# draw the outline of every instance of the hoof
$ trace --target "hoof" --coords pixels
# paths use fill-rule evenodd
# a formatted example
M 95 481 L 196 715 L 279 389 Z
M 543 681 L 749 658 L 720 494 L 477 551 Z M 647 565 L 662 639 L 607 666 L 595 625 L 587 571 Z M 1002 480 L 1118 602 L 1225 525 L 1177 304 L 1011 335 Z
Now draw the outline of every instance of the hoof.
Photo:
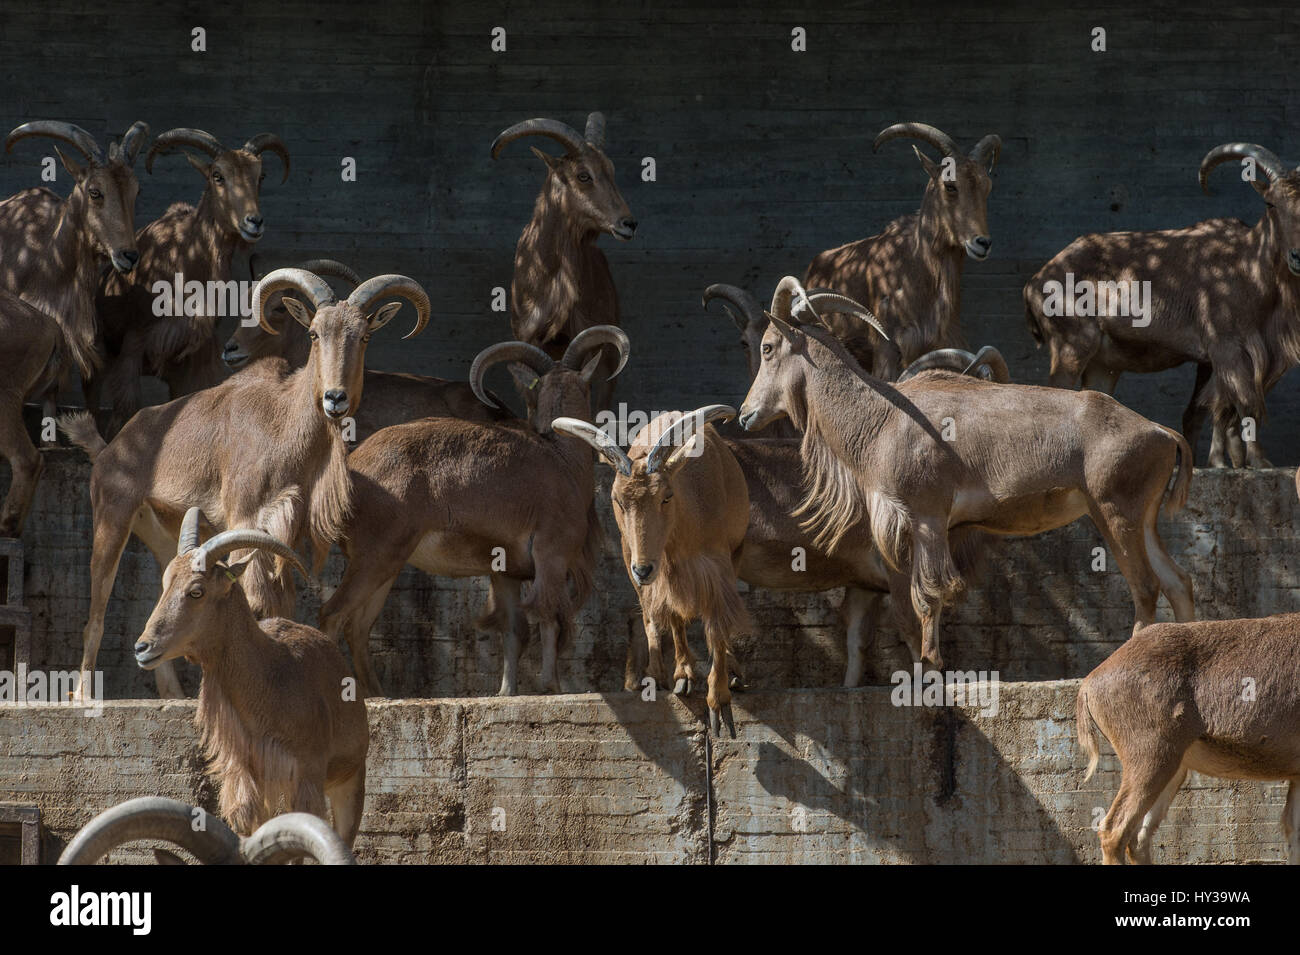
M 729 684 L 730 689 L 735 692 L 744 692 L 747 688 L 741 676 L 737 675 L 733 675 L 730 679 Z
M 692 681 L 688 678 L 677 678 L 674 688 L 673 693 L 678 696 L 690 695 L 692 688 Z
M 732 739 L 737 738 L 731 707 L 729 703 L 723 705 L 717 710 L 709 709 L 710 731 L 714 737 L 721 738 L 721 728 L 720 724 L 724 724 Z

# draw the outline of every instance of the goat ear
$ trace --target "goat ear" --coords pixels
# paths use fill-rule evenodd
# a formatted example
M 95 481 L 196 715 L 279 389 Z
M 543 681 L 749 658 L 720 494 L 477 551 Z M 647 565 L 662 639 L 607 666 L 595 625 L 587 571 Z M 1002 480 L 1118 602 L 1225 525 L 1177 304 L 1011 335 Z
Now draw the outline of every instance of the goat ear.
M 686 443 L 672 453 L 660 469 L 670 477 L 688 460 L 700 456 L 703 452 L 703 435 L 696 431 Z
M 932 160 L 924 153 L 917 146 L 913 145 L 913 149 L 918 159 L 928 174 L 932 179 L 937 177 L 939 172 L 939 165 Z
M 602 353 L 601 349 L 597 349 L 595 353 L 587 361 L 581 369 L 580 376 L 585 383 L 590 383 L 593 378 L 602 357 Z
M 206 179 L 211 168 L 211 162 L 203 160 L 195 156 L 188 151 L 184 151 L 185 156 L 190 165 Z
M 282 304 L 293 318 L 304 327 L 310 327 L 313 318 L 313 314 L 307 305 L 297 299 L 286 294 L 281 299 Z
M 67 171 L 78 181 L 82 180 L 87 167 L 79 163 L 73 158 L 65 153 L 56 146 L 55 151 Z
M 390 321 L 400 309 L 402 305 L 402 301 L 394 301 L 383 305 L 370 315 L 368 319 L 369 325 L 369 330 L 374 331 L 380 329 Z
M 239 578 L 257 556 L 258 551 L 251 551 L 249 555 L 236 562 L 224 563 L 219 564 L 219 569 L 232 580 Z
M 526 392 L 531 391 L 540 382 L 540 377 L 534 369 L 520 362 L 509 362 L 508 367 L 518 388 Z
M 560 162 L 561 157 L 553 156 L 534 146 L 531 149 L 533 153 L 545 163 L 548 168 L 553 170 L 557 168 Z

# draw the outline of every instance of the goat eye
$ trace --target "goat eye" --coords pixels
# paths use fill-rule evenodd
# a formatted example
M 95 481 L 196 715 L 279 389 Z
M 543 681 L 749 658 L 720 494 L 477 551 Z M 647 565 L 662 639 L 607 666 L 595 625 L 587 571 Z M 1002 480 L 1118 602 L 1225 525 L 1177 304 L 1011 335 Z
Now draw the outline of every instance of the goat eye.
M 957 193 L 957 188 L 955 184 L 950 182 L 945 184 L 945 190 L 949 193 Z
M 212 181 L 219 184 L 224 182 L 224 178 L 219 172 L 214 172 L 212 176 Z
M 318 341 L 319 337 L 318 333 L 314 330 L 309 330 L 309 337 L 312 342 Z
M 368 333 L 363 335 L 361 339 L 363 343 L 368 343 L 371 337 Z
M 88 191 L 89 197 L 94 200 L 98 200 L 104 198 L 102 193 L 99 189 L 91 187 Z
M 584 171 L 578 174 L 578 180 L 584 184 L 589 183 L 593 180 L 590 174 Z
M 191 598 L 198 599 L 203 597 L 204 592 L 201 586 L 194 586 L 188 592 L 188 596 Z
M 773 347 L 771 343 L 764 343 L 762 346 L 762 354 L 764 358 L 770 358 L 773 352 Z

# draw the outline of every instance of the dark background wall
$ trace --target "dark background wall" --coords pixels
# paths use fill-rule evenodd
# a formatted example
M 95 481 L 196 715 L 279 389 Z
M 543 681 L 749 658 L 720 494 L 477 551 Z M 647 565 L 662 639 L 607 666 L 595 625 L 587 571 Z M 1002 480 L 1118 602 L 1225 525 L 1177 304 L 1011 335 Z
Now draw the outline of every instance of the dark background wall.
M 1296 154 L 1294 64 L 1300 11 L 1220 3 L 1199 12 L 1181 1 L 1057 11 L 1037 1 L 991 7 L 943 3 L 598 3 L 388 3 L 179 4 L 162 13 L 141 5 L 59 1 L 4 8 L 0 25 L 0 126 L 37 118 L 70 119 L 102 137 L 143 118 L 156 130 L 192 124 L 235 144 L 262 130 L 278 131 L 292 148 L 294 172 L 283 187 L 272 172 L 263 194 L 268 231 L 261 250 L 278 263 L 306 254 L 335 254 L 364 272 L 404 271 L 424 281 L 435 297 L 436 325 L 412 344 L 386 332 L 372 349 L 372 366 L 461 377 L 477 349 L 507 335 L 507 319 L 489 308 L 492 287 L 509 285 L 513 247 L 542 179 L 541 165 L 521 142 L 494 164 L 487 149 L 497 131 L 528 115 L 550 115 L 580 127 L 588 110 L 603 109 L 620 184 L 642 226 L 630 245 L 605 240 L 635 352 L 617 394 L 637 409 L 661 409 L 743 397 L 746 371 L 729 322 L 700 312 L 699 291 L 714 280 L 744 284 L 765 297 L 782 273 L 801 273 L 817 250 L 872 233 L 919 203 L 923 174 L 905 143 L 870 152 L 874 133 L 895 120 L 929 121 L 967 145 L 993 131 L 1005 141 L 990 204 L 993 257 L 966 267 L 963 322 L 972 343 L 999 345 L 1020 380 L 1043 381 L 1047 365 L 1025 328 L 1019 288 L 1045 260 L 1082 231 L 1182 226 L 1218 214 L 1256 220 L 1263 208 L 1254 192 L 1223 171 L 1210 198 L 1198 192 L 1195 168 L 1209 147 L 1235 139 L 1258 141 L 1285 156 Z M 1118 397 L 1150 416 L 1176 426 L 1191 383 L 1190 369 L 1122 381 Z M 174 200 L 197 198 L 200 180 L 181 159 L 166 159 L 145 177 L 137 221 L 146 223 Z M 1296 381 L 1288 376 L 1273 393 L 1265 444 L 1276 463 L 1297 463 Z M 44 147 L 28 142 L 0 164 L 0 195 L 34 184 Z M 357 158 L 358 182 L 340 181 L 342 156 Z M 790 30 L 807 28 L 808 53 L 790 51 Z M 193 26 L 207 29 L 207 53 L 189 51 Z M 1090 51 L 1092 27 L 1107 29 L 1108 53 Z M 644 155 L 656 158 L 658 182 L 639 180 Z M 507 52 L 490 51 L 492 27 L 508 30 Z

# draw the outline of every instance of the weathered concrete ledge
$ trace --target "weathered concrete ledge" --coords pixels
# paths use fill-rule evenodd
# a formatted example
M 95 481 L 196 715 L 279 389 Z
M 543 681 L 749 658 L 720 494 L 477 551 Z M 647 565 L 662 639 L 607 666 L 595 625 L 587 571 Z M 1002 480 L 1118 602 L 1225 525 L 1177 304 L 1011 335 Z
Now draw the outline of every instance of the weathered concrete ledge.
M 983 573 L 960 604 L 945 613 L 942 634 L 945 662 L 956 669 L 997 670 L 1006 681 L 1082 678 L 1128 638 L 1134 617 L 1128 586 L 1110 558 L 1104 571 L 1094 570 L 1094 551 L 1103 541 L 1087 519 L 1037 538 L 995 541 Z M 1251 472 L 1196 471 L 1187 509 L 1161 526 L 1171 554 L 1193 577 L 1198 614 L 1207 618 L 1245 617 L 1300 610 L 1300 536 L 1293 468 Z M 500 640 L 475 632 L 471 623 L 487 593 L 483 581 L 434 579 L 408 567 L 400 576 L 371 635 L 371 656 L 389 694 L 398 697 L 460 697 L 495 693 L 500 681 Z M 88 610 L 91 511 L 87 485 L 91 468 L 79 451 L 46 452 L 47 465 L 26 529 L 26 603 L 33 616 L 34 665 L 69 670 L 80 663 L 82 629 Z M 747 680 L 757 688 L 838 686 L 845 658 L 843 629 L 837 612 L 842 592 L 809 595 L 754 590 L 745 596 L 757 626 L 737 647 Z M 561 677 L 567 690 L 610 691 L 621 689 L 627 636 L 640 624 L 636 596 L 621 563 L 605 482 L 596 499 L 611 545 L 601 561 L 593 593 L 580 616 L 577 638 L 561 654 Z M 133 539 L 124 554 L 109 607 L 99 661 L 109 699 L 154 697 L 154 680 L 135 665 L 130 649 L 158 598 L 161 571 L 141 543 Z M 911 664 L 885 613 L 876 647 L 868 655 L 869 677 L 883 683 L 892 671 Z M 301 587 L 296 619 L 315 623 L 321 600 L 341 578 L 343 563 L 336 551 L 317 582 Z M 539 655 L 535 640 L 524 656 L 522 689 L 534 691 Z M 197 668 L 181 666 L 191 694 L 197 687 Z M 600 481 L 608 482 L 608 469 L 599 469 Z M 701 655 L 703 639 L 692 633 Z
M 1097 775 L 1085 785 L 1072 722 L 1077 681 L 1000 684 L 997 714 L 982 714 L 977 707 L 911 708 L 892 705 L 889 688 L 749 692 L 735 697 L 738 739 L 705 741 L 702 701 L 661 696 L 653 703 L 627 692 L 539 697 L 380 701 L 369 704 L 372 736 L 366 808 L 357 854 L 366 863 L 709 863 L 1062 863 L 1098 861 L 1097 840 L 1091 826 L 1119 786 L 1116 760 L 1108 752 Z M 163 794 L 215 809 L 214 793 L 203 775 L 190 702 L 109 701 L 98 719 L 65 708 L 0 706 L 0 800 L 39 805 L 46 833 L 44 860 L 52 862 L 71 835 L 101 809 L 137 795 Z M 1158 834 L 1155 859 L 1162 862 L 1278 862 L 1286 856 L 1279 824 L 1285 786 L 1228 782 L 1192 775 Z

